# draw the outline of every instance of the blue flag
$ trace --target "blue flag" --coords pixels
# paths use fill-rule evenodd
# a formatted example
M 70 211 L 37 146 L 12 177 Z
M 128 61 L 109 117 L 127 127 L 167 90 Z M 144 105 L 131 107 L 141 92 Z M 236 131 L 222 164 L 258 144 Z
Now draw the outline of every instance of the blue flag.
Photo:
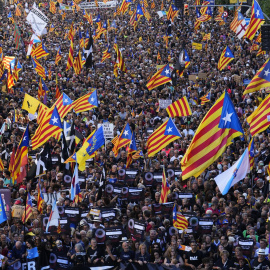
M 88 143 L 89 144 L 87 148 L 86 149 L 87 154 L 90 155 L 91 155 L 103 145 L 105 144 L 105 140 L 103 130 L 103 126 L 101 126 L 89 140 Z
M 4 204 L 2 198 L 1 194 L 0 196 L 0 224 L 6 221 L 7 219 L 7 217 Z
M 28 256 L 27 254 L 27 259 L 33 259 L 39 257 L 39 255 L 37 247 L 33 247 L 35 248 L 29 249 L 27 250 Z

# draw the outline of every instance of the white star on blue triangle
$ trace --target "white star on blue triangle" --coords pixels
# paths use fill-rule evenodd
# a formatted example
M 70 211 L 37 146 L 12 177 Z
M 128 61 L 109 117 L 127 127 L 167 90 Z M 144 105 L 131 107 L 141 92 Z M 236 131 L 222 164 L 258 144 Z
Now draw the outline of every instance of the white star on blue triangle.
M 167 64 L 163 69 L 160 75 L 163 76 L 170 77 L 171 75 L 169 64 Z
M 64 93 L 63 94 L 63 104 L 64 106 L 72 104 L 72 100 Z
M 259 77 L 262 79 L 263 79 L 270 82 L 270 61 L 268 61 L 268 62 L 258 76 Z
M 52 114 L 51 118 L 49 122 L 50 125 L 56 126 L 62 129 L 63 129 L 61 121 L 57 108 L 55 107 Z
M 181 136 L 180 132 L 179 132 L 171 118 L 169 118 L 169 119 L 166 126 L 165 130 L 164 135 L 172 135 L 176 136 L 181 137 Z
M 89 103 L 94 106 L 98 107 L 98 101 L 97 94 L 97 90 L 95 90 L 90 96 L 88 100 Z
M 130 140 L 132 139 L 132 133 L 129 125 L 127 122 L 125 129 L 122 134 L 121 137 L 122 138 Z
M 222 111 L 218 127 L 224 129 L 226 128 L 233 129 L 240 132 L 244 133 L 241 125 L 234 107 L 231 100 L 228 95 L 226 91 L 223 103 Z

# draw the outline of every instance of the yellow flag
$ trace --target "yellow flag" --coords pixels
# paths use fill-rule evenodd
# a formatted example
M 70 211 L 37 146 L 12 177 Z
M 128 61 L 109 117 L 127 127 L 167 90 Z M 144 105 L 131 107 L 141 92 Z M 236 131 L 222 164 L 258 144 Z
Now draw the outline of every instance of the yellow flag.
M 23 109 L 27 111 L 32 114 L 36 114 L 35 113 L 40 103 L 38 100 L 31 96 L 27 94 L 26 93 L 24 99 L 23 103 L 22 108 Z

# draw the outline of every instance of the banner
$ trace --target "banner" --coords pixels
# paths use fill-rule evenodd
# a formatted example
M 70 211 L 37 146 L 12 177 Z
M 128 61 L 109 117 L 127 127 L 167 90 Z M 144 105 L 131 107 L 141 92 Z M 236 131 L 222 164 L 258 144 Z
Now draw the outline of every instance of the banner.
M 49 20 L 40 10 L 35 7 L 33 7 L 29 13 L 26 19 L 29 23 L 31 26 L 33 30 L 36 35 L 41 36 L 43 32 L 43 31 L 47 25 L 47 24 L 49 21 Z
M 135 238 L 137 240 L 142 240 L 144 235 L 145 227 L 145 223 L 141 221 L 134 219 L 129 219 L 128 224 L 128 235 L 129 235 L 131 239 L 131 237 Z
M 106 228 L 105 231 L 106 237 L 106 241 L 109 240 L 113 243 L 115 242 L 119 243 L 118 242 L 121 240 L 122 236 L 123 233 L 121 228 L 115 227 L 109 227 L 111 228 Z
M 77 5 L 82 9 L 89 9 L 106 8 L 115 8 L 117 4 L 117 2 L 115 1 L 109 1 L 105 3 L 103 2 L 98 2 L 98 8 L 95 3 L 96 2 L 86 2 L 86 1 L 79 4 Z M 73 10 L 71 6 L 59 3 L 60 10 L 71 11 Z
M 11 192 L 8 188 L 4 189 L 6 188 L 2 189 L 0 189 L 0 192 L 2 199 L 5 209 L 6 213 L 8 219 L 11 219 Z

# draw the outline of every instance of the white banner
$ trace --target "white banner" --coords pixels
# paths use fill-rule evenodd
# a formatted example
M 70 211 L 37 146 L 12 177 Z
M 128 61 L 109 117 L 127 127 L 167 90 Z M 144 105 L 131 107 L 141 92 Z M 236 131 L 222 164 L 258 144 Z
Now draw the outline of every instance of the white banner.
M 36 35 L 41 36 L 44 29 L 49 21 L 49 20 L 40 10 L 35 7 L 33 7 L 29 13 L 26 19 L 28 23 L 29 22 L 30 23 L 33 30 Z
M 172 105 L 172 100 L 169 100 L 159 99 L 159 103 L 160 109 L 166 109 L 171 103 Z
M 96 2 L 83 2 L 77 5 L 82 9 L 88 9 L 105 8 L 115 8 L 117 4 L 117 1 L 109 1 L 105 3 L 103 2 L 98 2 L 98 8 L 95 3 Z M 63 4 L 60 4 L 60 9 L 62 10 L 71 11 L 73 10 L 71 6 Z
M 98 6 L 97 8 L 95 2 L 85 2 L 87 1 L 80 3 L 79 5 L 81 9 L 88 9 L 105 8 L 115 8 L 117 4 L 117 1 L 109 1 L 105 3 L 103 2 L 98 2 Z

